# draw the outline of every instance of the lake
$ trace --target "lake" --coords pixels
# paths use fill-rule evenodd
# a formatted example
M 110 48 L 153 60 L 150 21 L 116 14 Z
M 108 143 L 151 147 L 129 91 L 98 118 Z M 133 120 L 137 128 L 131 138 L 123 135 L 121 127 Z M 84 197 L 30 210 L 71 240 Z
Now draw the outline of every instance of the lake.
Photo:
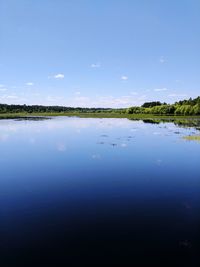
M 2 267 L 13 266 L 125 266 L 199 266 L 200 249 L 200 142 L 184 140 L 183 136 L 194 135 L 199 135 L 199 124 L 193 126 L 170 122 L 136 121 L 125 119 L 89 119 L 70 117 L 57 117 L 49 119 L 27 120 L 22 119 L 10 120 L 0 120 L 0 257 Z

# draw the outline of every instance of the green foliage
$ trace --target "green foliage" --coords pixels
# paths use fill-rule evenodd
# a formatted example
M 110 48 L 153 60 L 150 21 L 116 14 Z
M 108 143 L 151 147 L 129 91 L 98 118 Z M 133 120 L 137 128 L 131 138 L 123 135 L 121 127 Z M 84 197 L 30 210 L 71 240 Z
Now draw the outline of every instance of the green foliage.
M 163 104 L 159 101 L 155 101 L 151 102 L 147 102 L 142 105 L 142 107 L 147 108 L 151 108 L 151 107 L 164 105 L 167 103 L 163 103 Z
M 200 97 L 195 98 L 197 99 L 192 99 L 180 101 L 173 104 L 172 105 L 164 103 L 163 104 L 159 102 L 153 101 L 155 102 L 149 102 L 145 103 L 140 107 L 131 107 L 127 109 L 127 113 L 130 114 L 147 114 L 166 115 L 184 115 L 182 116 L 191 115 L 200 115 Z

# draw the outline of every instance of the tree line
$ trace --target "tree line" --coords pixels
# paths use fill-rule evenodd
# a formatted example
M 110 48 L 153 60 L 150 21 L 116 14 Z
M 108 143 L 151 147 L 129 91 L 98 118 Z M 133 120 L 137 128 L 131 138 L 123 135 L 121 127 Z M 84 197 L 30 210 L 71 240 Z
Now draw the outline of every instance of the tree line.
M 98 108 L 88 108 L 76 107 L 78 108 L 59 106 L 53 106 L 31 105 L 16 105 L 0 104 L 0 114 L 13 113 L 70 113 L 116 113 L 139 114 L 145 114 L 168 115 L 200 115 L 200 97 L 193 99 L 191 98 L 187 100 L 180 101 L 173 104 L 162 103 L 158 101 L 148 102 L 144 103 L 142 106 L 136 106 L 125 109 Z
M 53 106 L 33 105 L 16 105 L 0 104 L 0 113 L 84 113 L 103 112 L 108 112 L 112 109 L 98 108 L 87 108 L 77 107 L 77 108 L 61 106 Z

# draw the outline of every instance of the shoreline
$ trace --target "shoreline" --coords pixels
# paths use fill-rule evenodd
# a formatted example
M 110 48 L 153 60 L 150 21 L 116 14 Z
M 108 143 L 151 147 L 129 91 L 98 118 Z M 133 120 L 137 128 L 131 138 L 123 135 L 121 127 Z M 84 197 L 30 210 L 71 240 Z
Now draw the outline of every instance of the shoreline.
M 91 118 L 117 118 L 138 119 L 165 119 L 169 120 L 184 119 L 200 119 L 200 115 L 188 116 L 189 115 L 184 116 L 182 115 L 178 116 L 170 115 L 165 115 L 145 114 L 131 114 L 119 113 L 121 114 L 113 113 L 75 113 L 77 112 L 71 113 L 64 113 L 60 112 L 62 113 L 4 113 L 0 114 L 0 119 L 12 119 L 38 117 L 52 117 L 63 116 L 70 117 Z

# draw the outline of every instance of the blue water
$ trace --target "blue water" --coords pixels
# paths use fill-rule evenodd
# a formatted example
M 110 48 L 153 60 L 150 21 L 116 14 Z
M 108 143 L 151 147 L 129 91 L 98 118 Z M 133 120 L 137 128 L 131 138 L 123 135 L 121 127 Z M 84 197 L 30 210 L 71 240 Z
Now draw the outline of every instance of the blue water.
M 2 267 L 13 266 L 158 266 L 199 266 L 200 248 L 200 143 L 193 141 L 185 141 L 183 137 L 192 134 L 198 134 L 198 130 L 191 127 L 186 128 L 175 125 L 173 122 L 167 123 L 154 124 L 124 119 L 87 119 L 59 117 L 53 119 L 43 120 L 0 120 L 0 259 Z

